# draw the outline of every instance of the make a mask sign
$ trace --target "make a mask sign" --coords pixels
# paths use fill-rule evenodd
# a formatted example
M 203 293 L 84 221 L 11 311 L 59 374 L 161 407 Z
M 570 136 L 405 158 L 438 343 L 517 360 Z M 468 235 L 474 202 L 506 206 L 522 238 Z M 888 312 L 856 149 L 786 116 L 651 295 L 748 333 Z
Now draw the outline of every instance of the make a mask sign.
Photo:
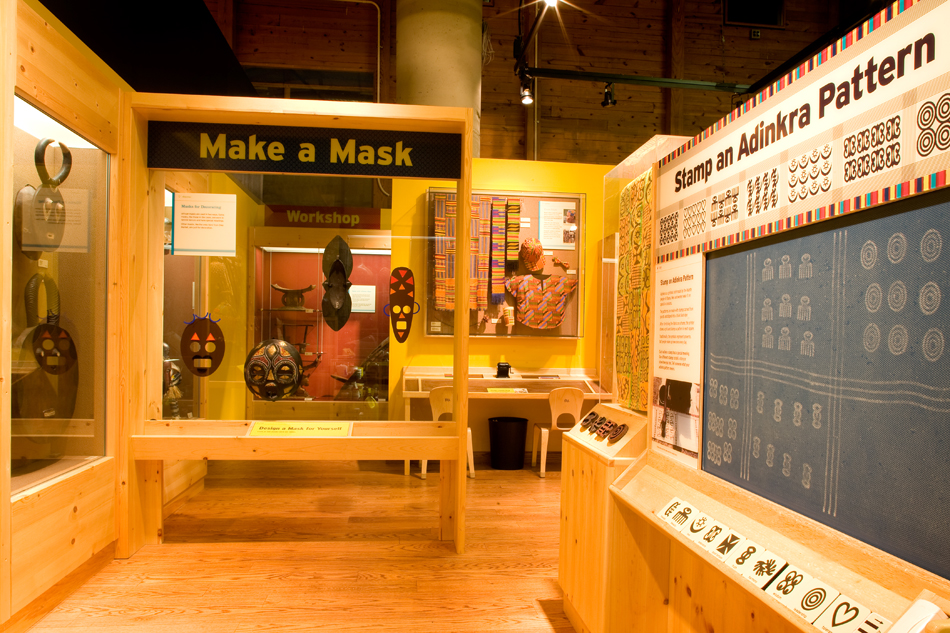
M 40 141 L 34 151 L 35 167 L 42 183 L 38 190 L 28 184 L 17 193 L 14 214 L 14 237 L 18 246 L 25 256 L 34 260 L 39 258 L 43 250 L 56 251 L 63 239 L 66 223 L 65 201 L 58 188 L 67 178 L 71 170 L 72 158 L 68 147 L 62 143 L 58 143 L 62 151 L 63 161 L 61 169 L 55 177 L 50 177 L 45 164 L 45 155 L 47 147 L 56 141 L 47 138 Z
M 225 342 L 223 332 L 216 322 L 210 318 L 210 314 L 203 317 L 195 317 L 183 330 L 181 341 L 181 347 L 182 361 L 188 370 L 199 377 L 209 376 L 216 371 L 223 361 L 225 350 Z
M 297 350 L 288 342 L 278 339 L 270 339 L 260 343 L 251 350 L 244 365 L 244 376 L 247 387 L 255 395 L 265 400 L 276 401 L 294 394 L 300 386 L 303 378 L 301 357 Z
M 351 313 L 352 303 L 348 288 L 352 285 L 348 278 L 353 268 L 353 259 L 352 254 L 346 242 L 338 235 L 334 237 L 325 249 L 323 256 L 323 271 L 327 281 L 322 282 L 325 291 L 322 303 L 322 310 L 324 321 L 333 331 L 339 331 L 346 323 Z
M 388 312 L 392 324 L 393 334 L 397 342 L 404 343 L 409 335 L 413 315 L 419 312 L 420 308 L 419 304 L 414 301 L 414 276 L 411 270 L 405 267 L 399 267 L 391 270 L 390 291 L 390 302 L 384 309 L 384 313 Z

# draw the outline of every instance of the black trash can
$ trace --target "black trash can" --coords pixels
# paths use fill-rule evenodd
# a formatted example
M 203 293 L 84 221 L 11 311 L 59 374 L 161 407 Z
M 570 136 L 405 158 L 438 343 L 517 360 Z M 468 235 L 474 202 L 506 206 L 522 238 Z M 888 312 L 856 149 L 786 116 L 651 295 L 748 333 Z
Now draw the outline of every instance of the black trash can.
M 513 417 L 494 417 L 489 419 L 491 468 L 501 470 L 515 470 L 524 468 L 527 427 L 528 419 Z

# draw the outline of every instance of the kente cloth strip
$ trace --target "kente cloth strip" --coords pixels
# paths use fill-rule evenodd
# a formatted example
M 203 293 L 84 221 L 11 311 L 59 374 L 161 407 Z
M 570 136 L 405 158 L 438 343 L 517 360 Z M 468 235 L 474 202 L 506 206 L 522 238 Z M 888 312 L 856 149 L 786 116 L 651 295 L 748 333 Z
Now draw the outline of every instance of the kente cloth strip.
M 551 276 L 545 279 L 540 279 L 532 275 L 523 275 L 510 278 L 505 281 L 505 286 L 516 300 L 516 320 L 524 325 L 537 329 L 552 329 L 560 326 L 565 316 L 567 296 L 576 290 L 577 280 L 561 276 Z
M 505 276 L 506 254 L 506 198 L 492 198 L 491 218 L 491 303 L 498 304 L 503 303 L 506 284 Z
M 446 298 L 447 245 L 448 241 L 446 229 L 446 194 L 434 194 L 434 203 L 435 219 L 434 226 L 435 248 L 435 308 L 442 310 L 447 309 Z
M 450 310 L 454 310 L 455 306 L 455 269 L 456 247 L 456 204 L 454 194 L 449 194 L 446 204 L 446 231 L 447 235 L 446 258 L 446 277 L 445 281 L 446 293 L 445 309 Z
M 469 309 L 476 310 L 480 307 L 478 290 L 479 278 L 479 271 L 478 267 L 480 238 L 480 203 L 477 197 L 473 196 L 470 200 L 469 208 L 470 212 L 469 241 L 470 241 L 469 256 Z
M 433 195 L 434 205 L 434 226 L 435 248 L 434 276 L 435 280 L 435 308 L 442 310 L 455 310 L 455 275 L 457 214 L 456 193 L 439 193 Z M 488 308 L 488 262 L 490 246 L 490 231 L 491 197 L 473 196 L 470 208 L 470 280 L 469 309 Z
M 506 237 L 507 245 L 507 264 L 509 268 L 517 269 L 519 256 L 520 240 L 520 209 L 521 203 L 520 199 L 507 200 L 507 233 Z
M 491 246 L 491 210 L 492 200 L 490 196 L 478 196 L 478 203 L 479 212 L 478 233 L 477 278 L 477 305 L 480 310 L 488 308 L 489 288 L 489 269 Z
M 635 179 L 621 192 L 619 225 L 616 345 L 616 371 L 619 403 L 623 406 L 638 411 L 646 411 L 648 403 L 649 349 L 649 327 L 651 318 L 649 302 L 651 245 L 652 241 L 652 170 Z

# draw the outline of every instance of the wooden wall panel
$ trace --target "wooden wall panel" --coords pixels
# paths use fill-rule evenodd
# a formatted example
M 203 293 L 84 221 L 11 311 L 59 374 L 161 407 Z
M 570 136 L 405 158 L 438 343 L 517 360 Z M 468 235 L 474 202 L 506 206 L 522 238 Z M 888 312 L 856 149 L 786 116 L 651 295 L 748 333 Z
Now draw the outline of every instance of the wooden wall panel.
M 314 3 L 309 0 L 249 0 L 238 3 L 235 13 L 235 29 L 234 50 L 241 64 L 267 66 L 367 72 L 376 73 L 377 11 L 372 5 L 341 2 L 328 2 Z
M 11 616 L 11 514 L 9 502 L 11 487 L 11 471 L 8 466 L 11 462 L 11 355 L 5 350 L 0 355 L 0 465 L 0 563 L 0 624 Z M 16 0 L 0 0 L 0 83 L 0 152 L 0 200 L 9 201 L 14 198 L 13 181 L 13 93 L 15 82 L 16 38 Z M 13 239 L 11 230 L 0 231 L 0 302 L 0 340 L 6 342 L 12 340 L 12 255 Z M 13 218 L 13 205 L 6 203 L 0 210 L 0 226 L 11 227 Z
M 18 94 L 108 152 L 115 154 L 118 146 L 118 113 L 120 94 L 120 86 L 83 55 L 78 54 L 73 45 L 50 24 L 20 0 L 17 10 L 17 40 L 16 89 Z
M 163 505 L 167 505 L 190 488 L 204 479 L 207 474 L 207 460 L 166 460 L 164 466 Z
M 108 457 L 14 499 L 12 505 L 12 540 L 14 556 L 12 563 L 12 611 L 18 611 L 115 540 L 114 504 L 115 460 Z
M 560 5 L 559 16 L 550 10 L 538 33 L 538 59 L 529 54 L 529 65 L 572 70 L 663 77 L 677 76 L 681 64 L 685 79 L 752 84 L 837 24 L 837 3 L 806 0 L 787 7 L 786 29 L 761 29 L 762 39 L 751 41 L 749 27 L 722 25 L 722 0 L 685 0 L 682 59 L 672 59 L 671 8 L 676 0 L 576 0 L 575 7 Z M 542 79 L 538 85 L 539 129 L 539 160 L 616 164 L 654 135 L 666 133 L 674 126 L 688 136 L 697 134 L 732 109 L 734 98 L 726 93 L 682 89 L 676 111 L 671 113 L 669 95 L 658 88 L 615 85 L 616 107 L 602 109 L 603 83 Z M 242 64 L 345 71 L 375 71 L 376 9 L 371 5 L 346 2 L 311 3 L 306 0 L 254 0 L 238 3 L 230 26 L 221 6 L 234 0 L 204 0 L 222 29 L 235 28 L 235 51 Z M 483 15 L 489 30 L 495 58 L 482 69 L 481 157 L 525 160 L 529 143 L 529 111 L 519 100 L 519 82 L 513 71 L 513 43 L 518 34 L 518 0 L 495 0 L 493 7 L 485 7 Z M 395 0 L 378 0 L 382 13 L 382 99 L 395 95 Z M 533 20 L 533 7 L 524 21 L 525 33 Z M 678 122 L 669 118 L 681 108 Z
M 563 28 L 550 12 L 539 32 L 539 60 L 529 55 L 529 65 L 574 70 L 663 77 L 673 73 L 669 29 L 671 0 L 642 0 L 636 4 L 618 0 L 584 0 L 573 3 L 581 10 L 561 6 Z M 542 79 L 537 93 L 540 116 L 539 160 L 616 164 L 655 134 L 667 133 L 669 103 L 661 89 L 616 84 L 615 89 L 616 107 L 602 108 L 603 84 Z M 762 29 L 761 40 L 750 40 L 748 27 L 723 26 L 721 1 L 692 0 L 685 2 L 684 79 L 751 84 L 832 28 L 837 22 L 837 4 L 806 0 L 788 8 L 786 29 Z M 525 126 L 515 128 L 525 118 L 525 109 L 517 98 L 518 83 L 513 74 L 512 42 L 517 34 L 517 22 L 512 11 L 517 8 L 518 0 L 496 0 L 495 7 L 485 9 L 496 58 L 483 72 L 482 157 L 523 158 Z M 708 91 L 682 90 L 683 112 L 679 127 L 685 135 L 694 135 L 723 116 L 733 105 L 732 95 Z

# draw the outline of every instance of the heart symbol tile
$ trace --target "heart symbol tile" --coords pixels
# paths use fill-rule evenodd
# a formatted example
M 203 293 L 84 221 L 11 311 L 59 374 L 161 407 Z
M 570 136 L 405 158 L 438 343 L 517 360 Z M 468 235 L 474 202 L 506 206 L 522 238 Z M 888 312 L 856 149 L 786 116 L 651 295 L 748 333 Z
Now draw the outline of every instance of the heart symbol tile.
M 836 608 L 832 616 L 832 627 L 837 627 L 852 621 L 858 617 L 859 613 L 859 609 L 856 607 L 852 607 L 850 603 L 846 602 L 841 602 Z

